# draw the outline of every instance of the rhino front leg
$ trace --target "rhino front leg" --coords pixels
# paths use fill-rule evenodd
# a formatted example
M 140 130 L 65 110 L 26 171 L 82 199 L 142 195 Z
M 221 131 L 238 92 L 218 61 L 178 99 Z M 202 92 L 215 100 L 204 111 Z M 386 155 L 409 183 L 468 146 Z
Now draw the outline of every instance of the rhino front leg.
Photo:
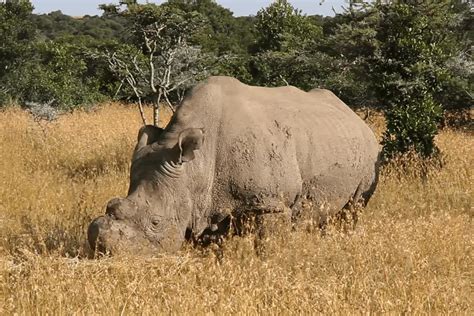
M 265 213 L 257 215 L 255 219 L 256 229 L 255 247 L 258 255 L 264 257 L 265 257 L 275 240 L 281 240 L 288 237 L 291 232 L 292 223 L 291 222 L 291 209 L 287 208 L 276 213 Z
M 231 215 L 226 213 L 219 213 L 219 212 L 212 215 L 210 219 L 210 226 L 203 231 L 199 237 L 195 241 L 195 243 L 205 246 L 207 246 L 214 243 L 220 246 L 224 238 L 229 234 L 231 223 Z

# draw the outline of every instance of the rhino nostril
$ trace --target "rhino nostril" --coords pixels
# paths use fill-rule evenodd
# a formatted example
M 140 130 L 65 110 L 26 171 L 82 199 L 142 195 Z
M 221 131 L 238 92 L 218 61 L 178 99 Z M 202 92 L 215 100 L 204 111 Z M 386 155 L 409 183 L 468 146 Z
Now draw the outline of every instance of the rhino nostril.
M 116 215 L 116 211 L 107 209 L 106 211 L 106 215 L 111 219 L 114 220 L 118 220 L 118 217 Z
M 105 213 L 107 217 L 108 216 L 111 219 L 116 219 L 115 212 L 115 210 L 113 209 L 107 208 Z

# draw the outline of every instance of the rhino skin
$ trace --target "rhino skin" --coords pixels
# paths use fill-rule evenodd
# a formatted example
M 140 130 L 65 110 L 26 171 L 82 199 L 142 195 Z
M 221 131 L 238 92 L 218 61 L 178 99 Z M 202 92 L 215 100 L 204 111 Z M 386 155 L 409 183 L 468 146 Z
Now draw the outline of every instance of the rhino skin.
M 126 198 L 115 198 L 108 203 L 105 215 L 95 219 L 89 226 L 88 237 L 91 247 L 102 252 L 160 253 L 177 251 L 186 239 L 210 236 L 227 230 L 230 222 L 229 217 L 240 218 L 253 214 L 258 217 L 257 224 L 272 223 L 271 217 L 277 215 L 297 220 L 302 198 L 312 201 L 318 207 L 313 207 L 314 212 L 332 211 L 326 214 L 334 214 L 354 203 L 366 204 L 373 193 L 377 182 L 379 145 L 371 129 L 347 106 L 330 91 L 319 89 L 306 92 L 291 86 L 271 88 L 249 86 L 229 77 L 212 77 L 194 88 L 186 97 L 165 129 L 149 126 L 140 129 L 131 167 L 129 192 Z

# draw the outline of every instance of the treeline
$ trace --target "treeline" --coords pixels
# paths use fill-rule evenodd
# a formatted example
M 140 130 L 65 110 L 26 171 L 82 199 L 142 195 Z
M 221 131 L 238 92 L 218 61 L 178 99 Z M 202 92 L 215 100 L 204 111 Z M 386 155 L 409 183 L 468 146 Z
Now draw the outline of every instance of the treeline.
M 346 11 L 333 17 L 306 16 L 285 0 L 278 0 L 250 17 L 234 17 L 231 11 L 210 0 L 170 0 L 161 5 L 139 4 L 134 0 L 123 0 L 117 5 L 102 5 L 103 14 L 99 16 L 70 17 L 58 11 L 43 15 L 35 15 L 30 1 L 12 0 L 0 4 L 0 104 L 44 104 L 64 111 L 110 99 L 130 100 L 136 102 L 157 104 L 165 101 L 173 108 L 188 89 L 207 75 L 230 75 L 250 84 L 266 86 L 294 85 L 306 90 L 318 87 L 330 89 L 352 107 L 376 107 L 384 109 L 389 125 L 384 140 L 386 154 L 414 149 L 427 156 L 437 151 L 432 142 L 444 109 L 463 109 L 472 105 L 473 78 L 472 44 L 473 34 L 473 16 L 470 1 L 454 0 L 440 0 L 348 1 Z M 156 108 L 156 121 L 159 114 Z

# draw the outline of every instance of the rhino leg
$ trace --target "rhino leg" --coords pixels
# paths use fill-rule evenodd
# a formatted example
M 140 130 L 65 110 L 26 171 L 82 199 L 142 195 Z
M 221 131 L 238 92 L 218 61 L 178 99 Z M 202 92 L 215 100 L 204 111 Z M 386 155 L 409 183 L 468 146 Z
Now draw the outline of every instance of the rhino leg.
M 358 217 L 361 207 L 365 206 L 373 192 L 374 191 L 370 192 L 371 188 L 367 188 L 366 181 L 362 181 L 357 188 L 355 192 L 349 201 L 345 205 L 342 210 L 336 213 L 336 219 L 338 223 L 343 226 L 344 230 L 348 231 L 350 225 L 352 229 L 355 229 L 358 222 Z
M 343 209 L 336 213 L 335 219 L 335 223 L 344 229 L 345 232 L 355 229 L 358 222 L 358 214 L 360 210 L 360 202 L 356 202 L 352 197 L 351 200 L 345 205 Z
M 292 225 L 291 224 L 291 209 L 286 208 L 279 211 L 281 212 L 264 213 L 256 215 L 255 219 L 256 229 L 255 247 L 258 255 L 264 257 L 268 251 L 270 240 L 269 236 L 273 236 L 277 238 L 286 238 L 290 234 Z
M 309 232 L 314 232 L 317 228 L 324 236 L 325 230 L 328 224 L 329 216 L 329 211 L 323 207 L 318 205 L 315 206 L 314 203 L 308 204 L 313 201 L 306 198 L 302 194 L 298 194 L 291 206 L 291 217 L 292 227 L 294 231 L 303 230 Z
M 231 223 L 231 215 L 221 213 L 217 213 L 211 216 L 211 220 L 210 227 L 206 228 L 201 234 L 194 242 L 203 246 L 208 246 L 213 243 L 220 246 L 224 238 L 229 234 Z
M 361 192 L 362 205 L 365 206 L 374 193 L 376 189 L 377 185 L 379 181 L 380 169 L 381 165 L 380 158 L 378 158 L 378 160 L 375 164 L 374 168 L 374 172 L 372 176 L 365 179 L 364 184 L 365 184 L 364 188 L 366 189 Z

